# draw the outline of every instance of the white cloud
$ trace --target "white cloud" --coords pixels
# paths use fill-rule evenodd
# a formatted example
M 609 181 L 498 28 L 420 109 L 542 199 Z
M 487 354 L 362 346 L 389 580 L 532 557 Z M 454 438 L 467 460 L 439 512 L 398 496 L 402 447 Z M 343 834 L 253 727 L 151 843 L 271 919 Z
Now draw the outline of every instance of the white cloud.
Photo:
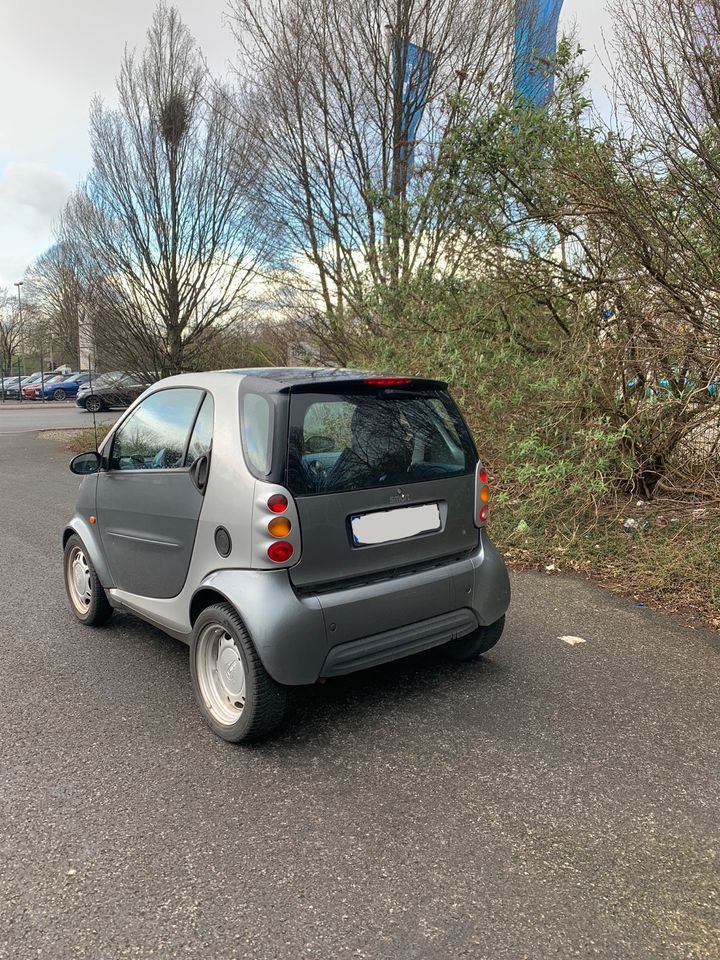
M 2 0 L 0 30 L 0 84 L 2 107 L 0 115 L 0 176 L 3 185 L 0 200 L 0 286 L 15 281 L 51 241 L 49 227 L 70 187 L 87 175 L 90 159 L 88 119 L 90 101 L 96 92 L 111 102 L 115 100 L 115 83 L 125 46 L 143 48 L 155 5 L 154 0 L 32 0 Z M 174 0 L 216 73 L 222 73 L 236 46 L 221 21 L 227 0 Z
M 39 224 L 45 225 L 49 218 L 54 217 L 66 200 L 70 190 L 68 182 L 61 173 L 39 164 L 27 164 L 10 162 L 5 167 L 0 178 L 0 204 L 24 208 L 37 218 Z
M 5 286 L 12 283 L 21 276 L 29 262 L 50 242 L 51 226 L 66 201 L 72 187 L 62 173 L 41 164 L 8 162 L 0 174 L 0 286 Z

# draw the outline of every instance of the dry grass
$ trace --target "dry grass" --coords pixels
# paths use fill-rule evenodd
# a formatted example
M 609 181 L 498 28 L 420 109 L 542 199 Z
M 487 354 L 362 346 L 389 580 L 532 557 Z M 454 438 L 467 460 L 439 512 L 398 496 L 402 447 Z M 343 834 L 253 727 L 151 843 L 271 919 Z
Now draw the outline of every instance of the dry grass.
M 39 439 L 61 442 L 71 453 L 81 453 L 93 450 L 99 445 L 111 429 L 112 424 L 97 423 L 97 442 L 95 432 L 93 428 L 70 429 L 43 431 L 38 434 Z
M 69 441 L 67 445 L 70 450 L 76 453 L 81 453 L 96 449 L 96 444 L 99 445 L 109 432 L 112 426 L 111 424 L 98 423 L 97 426 L 97 432 L 91 427 L 77 431 Z
M 569 521 L 545 517 L 539 526 L 519 529 L 510 506 L 498 508 L 491 530 L 506 557 L 513 565 L 543 570 L 551 566 L 551 573 L 572 571 L 594 580 L 614 592 L 634 600 L 639 604 L 680 614 L 686 620 L 720 628 L 720 509 L 696 502 L 659 499 L 639 506 L 636 500 L 620 503 L 593 516 Z M 637 526 L 629 533 L 622 527 L 627 518 L 637 520 Z

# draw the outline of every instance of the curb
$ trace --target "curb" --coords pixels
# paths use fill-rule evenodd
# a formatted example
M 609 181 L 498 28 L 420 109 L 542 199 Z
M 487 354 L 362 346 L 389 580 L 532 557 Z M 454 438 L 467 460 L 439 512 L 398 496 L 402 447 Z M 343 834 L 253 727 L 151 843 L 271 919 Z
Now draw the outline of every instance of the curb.
M 21 410 L 49 408 L 51 407 L 61 409 L 71 406 L 76 407 L 75 400 L 53 401 L 54 400 L 42 401 L 27 400 L 22 402 L 16 401 L 10 401 L 0 402 L 0 413 L 4 410 Z M 79 410 L 85 408 L 77 407 Z

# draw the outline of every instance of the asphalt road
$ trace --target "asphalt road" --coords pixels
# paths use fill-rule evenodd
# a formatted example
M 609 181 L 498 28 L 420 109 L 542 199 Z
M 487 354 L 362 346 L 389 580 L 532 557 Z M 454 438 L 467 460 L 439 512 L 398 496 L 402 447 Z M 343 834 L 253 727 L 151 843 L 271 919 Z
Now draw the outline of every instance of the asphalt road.
M 88 427 L 92 427 L 92 416 L 71 402 L 43 402 L 28 401 L 21 403 L 8 403 L 0 405 L 0 436 L 14 435 L 41 430 L 50 430 Z M 99 413 L 96 418 L 98 422 L 115 422 L 121 411 Z
M 65 607 L 58 542 L 63 522 L 70 514 L 78 481 L 66 471 L 67 454 L 54 444 L 28 435 L 2 438 L 0 457 L 0 955 L 3 960 L 128 957 L 280 960 L 355 958 L 511 960 L 557 958 L 714 958 L 720 957 L 718 635 L 692 629 L 574 579 L 518 574 L 506 636 L 483 664 L 457 666 L 433 653 L 292 694 L 291 721 L 274 741 L 249 748 L 228 746 L 206 730 L 192 702 L 185 647 L 126 615 L 99 631 L 80 627 Z M 579 634 L 587 643 L 571 647 L 557 637 Z

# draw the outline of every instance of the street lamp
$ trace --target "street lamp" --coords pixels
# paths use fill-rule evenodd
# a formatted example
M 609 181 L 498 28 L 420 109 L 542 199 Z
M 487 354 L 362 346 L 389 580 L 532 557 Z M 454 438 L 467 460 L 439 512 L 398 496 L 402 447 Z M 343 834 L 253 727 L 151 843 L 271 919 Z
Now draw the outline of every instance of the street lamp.
M 21 375 L 20 366 L 22 361 L 23 373 L 24 371 L 24 336 L 22 312 L 21 290 L 20 289 L 23 284 L 23 281 L 19 281 L 14 284 L 17 290 L 20 330 L 20 343 L 21 357 L 18 361 L 18 396 L 21 403 L 23 399 L 21 381 Z

